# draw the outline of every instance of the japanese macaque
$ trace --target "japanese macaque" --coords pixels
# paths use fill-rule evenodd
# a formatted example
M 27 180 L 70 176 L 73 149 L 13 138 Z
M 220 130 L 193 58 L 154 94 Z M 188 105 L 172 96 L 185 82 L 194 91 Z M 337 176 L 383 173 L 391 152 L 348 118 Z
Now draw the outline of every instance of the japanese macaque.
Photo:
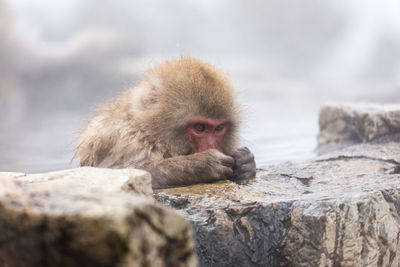
M 113 101 L 101 107 L 99 115 L 93 117 L 78 139 L 80 143 L 74 156 L 80 158 L 80 165 L 113 168 L 140 168 L 151 172 L 153 188 L 209 182 L 222 179 L 241 180 L 255 177 L 256 167 L 253 154 L 246 147 L 238 148 L 238 131 L 241 113 L 231 84 L 226 76 L 211 66 L 193 58 L 182 58 L 174 61 L 168 61 L 149 71 L 142 81 L 134 88 L 125 92 Z

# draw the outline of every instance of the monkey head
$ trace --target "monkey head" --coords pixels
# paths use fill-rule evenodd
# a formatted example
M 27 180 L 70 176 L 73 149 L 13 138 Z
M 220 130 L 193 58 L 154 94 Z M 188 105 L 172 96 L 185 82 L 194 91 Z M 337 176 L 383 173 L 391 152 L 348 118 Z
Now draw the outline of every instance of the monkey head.
M 235 94 L 231 84 L 226 76 L 209 65 L 200 61 L 189 58 L 184 58 L 179 60 L 167 62 L 150 71 L 139 88 L 143 90 L 140 101 L 144 117 L 142 125 L 148 127 L 150 132 L 156 137 L 158 142 L 166 142 L 169 147 L 168 151 L 175 151 L 172 155 L 198 153 L 209 149 L 216 149 L 226 154 L 231 154 L 235 148 L 237 140 L 237 135 L 240 119 L 240 113 Z

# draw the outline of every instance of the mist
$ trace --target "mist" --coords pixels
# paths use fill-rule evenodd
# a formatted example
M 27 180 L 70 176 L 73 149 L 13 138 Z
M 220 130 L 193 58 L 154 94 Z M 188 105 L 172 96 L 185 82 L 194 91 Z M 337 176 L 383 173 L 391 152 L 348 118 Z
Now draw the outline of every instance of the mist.
M 134 86 L 147 69 L 164 60 L 187 56 L 200 58 L 227 72 L 232 79 L 245 110 L 245 124 L 242 130 L 243 142 L 255 153 L 258 166 L 288 160 L 303 160 L 313 156 L 316 142 L 318 110 L 324 103 L 339 101 L 400 102 L 400 3 L 394 0 L 372 1 L 326 1 L 306 0 L 298 2 L 288 1 L 182 1 L 136 1 L 118 0 L 56 1 L 0 0 L 0 152 L 0 167 L 2 171 L 38 172 L 75 167 L 77 162 L 70 163 L 76 144 L 74 140 L 98 106 L 110 100 L 120 92 Z

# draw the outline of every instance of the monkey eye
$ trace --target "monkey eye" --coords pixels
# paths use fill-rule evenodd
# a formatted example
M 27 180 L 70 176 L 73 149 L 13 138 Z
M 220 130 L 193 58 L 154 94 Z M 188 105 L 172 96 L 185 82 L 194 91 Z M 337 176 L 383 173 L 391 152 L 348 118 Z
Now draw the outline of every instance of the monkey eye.
M 218 125 L 215 129 L 215 131 L 220 131 L 224 129 L 224 124 L 222 124 Z
M 203 132 L 205 129 L 205 124 L 199 123 L 198 123 L 194 125 L 194 129 L 199 132 Z

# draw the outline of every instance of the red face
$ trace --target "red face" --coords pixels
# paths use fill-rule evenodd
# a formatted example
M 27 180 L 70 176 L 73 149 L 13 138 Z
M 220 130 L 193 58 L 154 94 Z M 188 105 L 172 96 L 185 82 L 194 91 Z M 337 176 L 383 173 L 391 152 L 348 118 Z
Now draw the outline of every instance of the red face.
M 186 136 L 190 143 L 192 147 L 192 153 L 196 153 L 204 151 L 208 149 L 216 149 L 222 152 L 222 148 L 225 134 L 227 133 L 229 124 L 228 120 L 216 120 L 202 117 L 198 117 L 193 119 L 188 122 L 186 130 Z

